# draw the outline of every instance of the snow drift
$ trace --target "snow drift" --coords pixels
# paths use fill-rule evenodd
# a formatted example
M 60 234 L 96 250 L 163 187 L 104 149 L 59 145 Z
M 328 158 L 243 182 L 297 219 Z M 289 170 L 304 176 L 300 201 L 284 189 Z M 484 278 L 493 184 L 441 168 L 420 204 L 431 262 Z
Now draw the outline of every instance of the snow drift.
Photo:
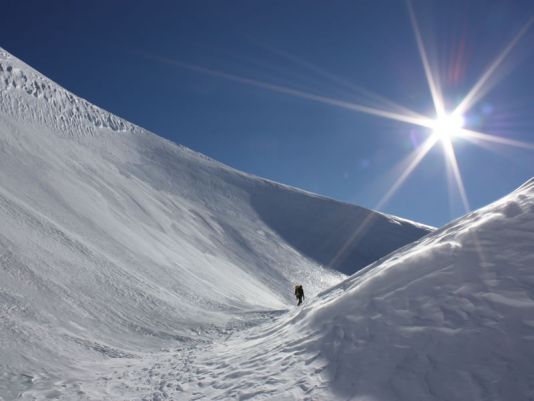
M 449 401 L 501 400 L 532 401 L 534 394 L 534 178 L 507 197 L 462 218 L 362 270 L 338 285 L 319 295 L 317 300 L 299 312 L 290 314 L 268 328 L 246 333 L 217 347 L 215 360 L 206 358 L 201 362 L 210 372 L 206 381 L 225 382 L 222 389 L 209 389 L 205 399 L 220 399 L 243 396 L 284 400 Z M 223 371 L 240 371 L 236 379 L 226 377 Z M 272 377 L 272 384 L 265 380 Z
M 0 398 L 8 399 L 42 388 L 44 392 L 52 382 L 85 375 L 78 362 L 99 364 L 103 360 L 135 358 L 137 352 L 147 352 L 171 344 L 199 341 L 210 332 L 220 332 L 233 325 L 246 324 L 248 313 L 286 308 L 291 301 L 291 287 L 296 282 L 302 283 L 310 297 L 345 278 L 341 272 L 353 271 L 430 232 L 427 227 L 332 200 L 242 173 L 192 151 L 164 140 L 69 93 L 0 48 L 0 316 Z M 54 390 L 43 396 L 56 399 L 59 395 Z M 357 230 L 365 220 L 365 230 Z

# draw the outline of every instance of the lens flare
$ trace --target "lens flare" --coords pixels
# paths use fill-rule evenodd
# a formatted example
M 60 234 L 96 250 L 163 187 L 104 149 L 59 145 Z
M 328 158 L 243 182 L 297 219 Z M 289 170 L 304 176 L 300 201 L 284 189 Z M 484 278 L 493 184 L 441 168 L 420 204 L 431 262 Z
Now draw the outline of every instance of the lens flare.
M 465 122 L 464 118 L 460 115 L 452 113 L 454 114 L 444 114 L 436 118 L 432 127 L 433 135 L 442 141 L 446 141 L 448 142 L 461 135 L 463 126 Z

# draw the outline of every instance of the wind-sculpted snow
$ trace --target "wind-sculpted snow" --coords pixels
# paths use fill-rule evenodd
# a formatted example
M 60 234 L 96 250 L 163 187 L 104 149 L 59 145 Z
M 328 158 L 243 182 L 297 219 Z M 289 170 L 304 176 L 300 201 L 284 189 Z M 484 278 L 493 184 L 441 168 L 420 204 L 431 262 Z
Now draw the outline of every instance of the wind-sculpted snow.
M 534 179 L 512 194 L 437 231 L 357 273 L 343 282 L 319 295 L 315 301 L 269 325 L 239 334 L 216 346 L 210 353 L 201 353 L 194 364 L 201 378 L 193 387 L 174 393 L 186 399 L 237 399 L 414 401 L 499 400 L 532 401 L 534 392 Z M 159 369 L 166 371 L 165 363 Z
M 367 233 L 393 243 L 365 253 L 367 259 L 359 259 L 357 252 L 343 258 L 343 266 L 359 266 L 429 232 L 426 227 L 327 199 L 239 172 L 206 157 L 147 132 L 69 93 L 4 51 L 0 53 L 0 399 L 109 399 L 117 393 L 100 382 L 112 378 L 109 368 L 116 363 L 126 375 L 129 369 L 153 359 L 162 348 L 174 351 L 177 344 L 196 355 L 195 349 L 211 349 L 211 342 L 235 335 L 238 331 L 282 313 L 292 304 L 292 286 L 302 282 L 309 299 L 347 277 L 327 267 L 335 249 L 354 249 L 349 238 L 331 235 L 340 215 L 356 210 L 365 218 L 371 216 L 381 221 L 380 230 Z M 309 199 L 317 208 L 295 212 L 293 201 Z M 324 254 L 316 246 L 323 236 L 328 245 Z M 400 243 L 385 232 L 391 229 L 403 238 Z M 359 237 L 366 246 L 380 242 Z M 276 216 L 276 212 L 288 220 L 289 229 Z M 319 211 L 327 216 L 321 219 L 311 218 Z
M 0 48 L 0 91 L 3 111 L 12 116 L 31 123 L 36 127 L 44 125 L 66 135 L 80 135 L 95 134 L 99 129 L 106 128 L 114 131 L 127 132 L 136 132 L 140 130 L 134 125 L 99 108 L 65 90 L 52 81 L 32 69 Z

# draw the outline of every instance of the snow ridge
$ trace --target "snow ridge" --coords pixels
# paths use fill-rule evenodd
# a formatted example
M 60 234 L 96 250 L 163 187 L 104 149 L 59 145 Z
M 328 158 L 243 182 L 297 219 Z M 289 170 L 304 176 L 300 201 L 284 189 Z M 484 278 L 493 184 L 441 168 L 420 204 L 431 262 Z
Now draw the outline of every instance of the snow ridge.
M 116 132 L 138 132 L 140 128 L 76 96 L 50 80 L 4 50 L 0 47 L 0 93 L 2 104 L 2 109 L 14 117 L 32 121 L 36 125 L 44 125 L 51 129 L 67 135 L 95 135 L 98 129 L 106 129 Z M 31 97 L 22 98 L 16 95 L 12 96 L 8 95 L 9 91 L 24 92 Z

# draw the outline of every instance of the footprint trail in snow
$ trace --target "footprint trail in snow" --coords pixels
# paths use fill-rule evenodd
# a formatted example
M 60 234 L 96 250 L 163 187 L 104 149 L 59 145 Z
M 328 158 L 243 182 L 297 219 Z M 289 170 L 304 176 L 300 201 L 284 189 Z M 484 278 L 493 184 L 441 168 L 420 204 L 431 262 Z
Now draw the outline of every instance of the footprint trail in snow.
M 242 400 L 279 393 L 284 383 L 283 378 L 269 370 L 271 365 L 278 365 L 283 373 L 292 363 L 292 353 L 272 353 L 272 364 L 268 364 L 257 356 L 247 360 L 247 351 L 254 350 L 254 339 L 263 337 L 274 326 L 298 313 L 299 309 L 291 311 L 271 311 L 248 313 L 248 319 L 220 330 L 204 333 L 202 339 L 193 340 L 174 348 L 128 360 L 112 361 L 109 368 L 113 372 L 108 376 L 98 378 L 89 391 L 99 388 L 102 393 L 91 395 L 87 392 L 87 401 L 101 397 L 111 400 L 144 400 L 148 401 L 171 400 L 234 399 Z M 308 389 L 304 381 L 299 388 L 301 394 Z

